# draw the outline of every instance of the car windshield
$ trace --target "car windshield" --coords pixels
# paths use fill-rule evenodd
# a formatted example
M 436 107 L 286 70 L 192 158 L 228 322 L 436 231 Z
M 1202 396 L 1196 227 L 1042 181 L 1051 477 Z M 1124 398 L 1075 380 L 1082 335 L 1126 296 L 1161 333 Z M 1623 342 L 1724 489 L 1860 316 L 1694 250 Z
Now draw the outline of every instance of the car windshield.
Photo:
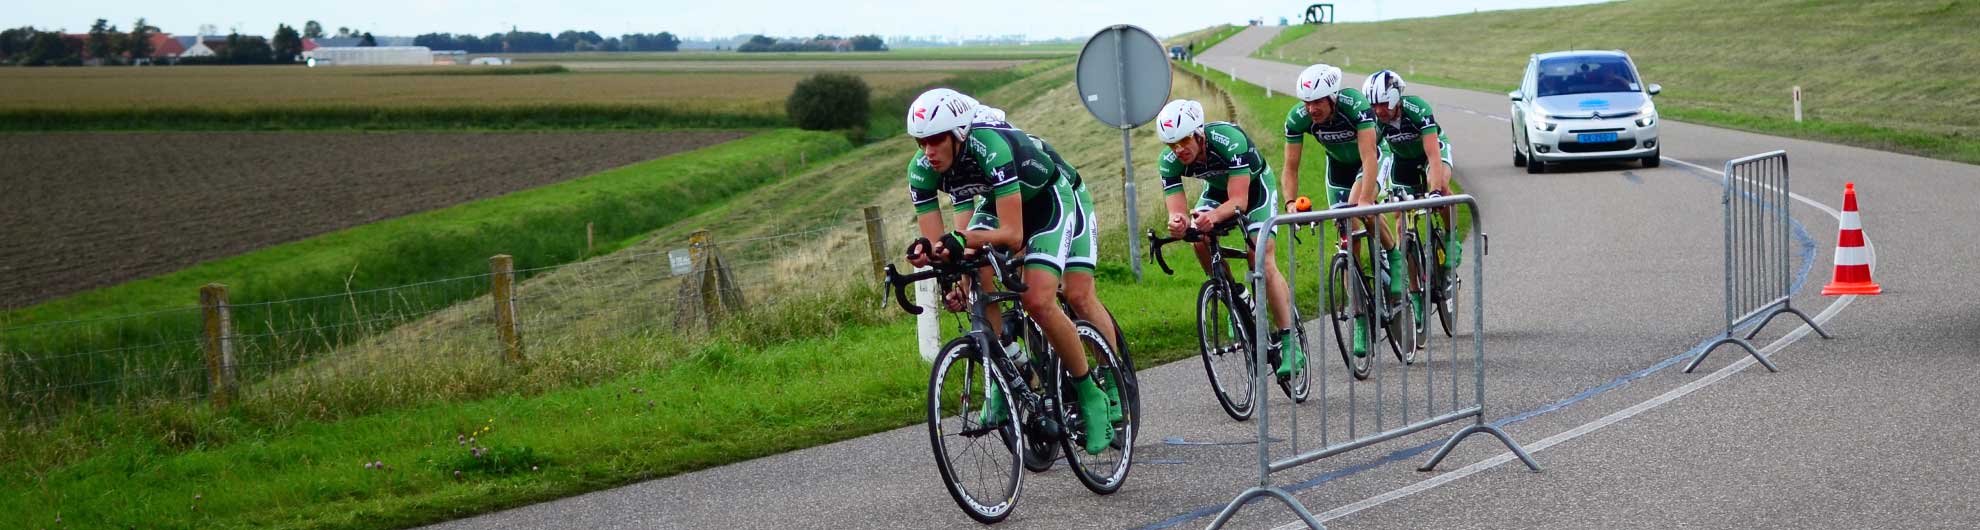
M 1628 92 L 1641 91 L 1640 85 L 1625 58 L 1615 56 L 1575 56 L 1542 60 L 1539 65 L 1538 83 L 1538 97 L 1593 93 Z

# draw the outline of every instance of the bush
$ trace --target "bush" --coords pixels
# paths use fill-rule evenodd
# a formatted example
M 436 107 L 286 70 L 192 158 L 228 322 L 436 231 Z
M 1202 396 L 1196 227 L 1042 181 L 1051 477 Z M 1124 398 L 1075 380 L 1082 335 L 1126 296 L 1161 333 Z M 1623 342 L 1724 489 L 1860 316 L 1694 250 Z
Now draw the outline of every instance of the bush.
M 867 123 L 870 112 L 870 89 L 860 77 L 844 74 L 822 73 L 800 81 L 795 87 L 786 104 L 787 113 L 795 125 L 803 129 L 814 130 L 831 130 L 863 127 Z

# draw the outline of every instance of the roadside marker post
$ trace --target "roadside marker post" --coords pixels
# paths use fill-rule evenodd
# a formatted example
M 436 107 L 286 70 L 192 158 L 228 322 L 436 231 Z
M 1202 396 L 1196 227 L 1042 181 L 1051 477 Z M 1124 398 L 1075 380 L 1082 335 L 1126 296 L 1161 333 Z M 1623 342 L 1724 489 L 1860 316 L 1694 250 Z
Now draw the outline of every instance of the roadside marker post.
M 1793 87 L 1792 92 L 1792 98 L 1794 117 L 1795 123 L 1801 123 L 1803 119 L 1802 94 L 1801 89 L 1798 85 Z

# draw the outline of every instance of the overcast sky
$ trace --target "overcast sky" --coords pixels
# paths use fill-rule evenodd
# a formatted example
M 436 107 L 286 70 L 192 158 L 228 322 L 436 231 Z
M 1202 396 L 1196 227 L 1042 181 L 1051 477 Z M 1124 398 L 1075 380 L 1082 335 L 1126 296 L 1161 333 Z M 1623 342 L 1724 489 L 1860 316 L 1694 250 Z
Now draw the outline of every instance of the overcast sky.
M 0 25 L 85 31 L 96 18 L 104 18 L 126 30 L 140 16 L 169 33 L 194 33 L 201 24 L 211 24 L 223 32 L 236 28 L 247 34 L 270 35 L 279 22 L 300 28 L 306 20 L 317 20 L 330 32 L 341 26 L 361 29 L 377 35 L 409 36 L 432 32 L 485 34 L 517 29 L 553 33 L 566 29 L 589 30 L 608 35 L 670 31 L 685 37 L 707 37 L 754 33 L 783 36 L 874 34 L 948 37 L 1023 34 L 1035 39 L 1085 36 L 1110 23 L 1132 23 L 1164 36 L 1221 23 L 1237 23 L 1259 17 L 1273 24 L 1282 16 L 1295 19 L 1311 1 L 1203 0 L 1156 0 L 1091 2 L 1059 0 L 1001 0 L 968 3 L 919 0 L 836 1 L 696 0 L 550 2 L 505 0 L 345 0 L 321 3 L 223 0 L 203 2 L 146 2 L 106 0 L 80 3 L 20 1 L 0 12 Z M 1339 22 L 1445 15 L 1474 11 L 1594 3 L 1590 0 L 1334 0 Z

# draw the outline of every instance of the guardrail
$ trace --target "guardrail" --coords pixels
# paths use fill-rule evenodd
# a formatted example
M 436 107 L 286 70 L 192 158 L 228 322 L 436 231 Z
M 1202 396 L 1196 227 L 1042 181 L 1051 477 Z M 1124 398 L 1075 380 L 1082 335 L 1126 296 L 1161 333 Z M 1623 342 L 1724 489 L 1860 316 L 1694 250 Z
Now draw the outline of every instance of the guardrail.
M 1772 373 L 1780 370 L 1749 342 L 1775 317 L 1783 313 L 1790 313 L 1800 318 L 1824 339 L 1832 338 L 1817 323 L 1791 305 L 1793 248 L 1790 239 L 1792 233 L 1788 159 L 1785 151 L 1774 151 L 1727 161 L 1724 172 L 1724 190 L 1725 329 L 1718 339 L 1701 351 L 1683 370 L 1689 374 L 1716 348 L 1728 344 L 1740 346 Z M 1737 330 L 1757 320 L 1759 324 L 1742 337 L 1736 335 Z
M 1467 404 L 1460 394 L 1461 357 L 1457 340 L 1451 340 L 1445 357 L 1436 357 L 1435 343 L 1429 341 L 1414 365 L 1399 363 L 1400 369 L 1386 369 L 1384 359 L 1371 358 L 1368 379 L 1328 387 L 1339 372 L 1328 371 L 1329 360 L 1317 357 L 1328 350 L 1327 326 L 1318 326 L 1317 341 L 1307 341 L 1311 376 L 1319 382 L 1318 406 L 1293 407 L 1285 440 L 1291 453 L 1275 460 L 1270 445 L 1282 440 L 1271 436 L 1269 391 L 1278 388 L 1271 383 L 1273 367 L 1265 360 L 1265 348 L 1250 348 L 1258 357 L 1254 401 L 1258 407 L 1259 483 L 1236 496 L 1217 516 L 1208 528 L 1221 528 L 1250 500 L 1263 496 L 1275 497 L 1295 512 L 1310 528 L 1324 527 L 1291 493 L 1272 484 L 1272 475 L 1344 453 L 1468 419 L 1474 422 L 1455 432 L 1419 470 L 1433 470 L 1464 438 L 1486 432 L 1499 439 L 1536 473 L 1541 468 L 1509 434 L 1485 421 L 1483 259 L 1487 249 L 1474 198 L 1466 194 L 1342 209 L 1278 215 L 1260 233 L 1256 248 L 1262 248 L 1276 227 L 1315 224 L 1323 226 L 1339 219 L 1362 218 L 1412 210 L 1464 206 L 1471 223 L 1471 260 L 1470 297 L 1472 307 L 1471 397 Z M 1289 238 L 1287 280 L 1297 306 L 1300 296 L 1298 238 Z M 1318 443 L 1302 450 L 1301 409 L 1317 414 Z M 1254 307 L 1255 337 L 1267 337 L 1270 323 L 1265 303 Z M 1318 315 L 1309 322 L 1318 323 L 1330 313 L 1325 301 L 1332 287 L 1324 280 L 1311 292 L 1321 296 Z M 1264 260 L 1256 260 L 1250 273 L 1252 292 L 1262 292 Z M 1318 242 L 1320 263 L 1325 264 L 1335 246 L 1323 238 Z M 1423 400 L 1412 406 L 1410 384 L 1413 379 L 1421 382 Z M 1329 400 L 1345 396 L 1345 406 L 1329 406 Z M 1451 375 L 1440 380 L 1439 363 Z M 1374 296 L 1386 296 L 1386 289 L 1376 286 Z M 1367 418 L 1372 418 L 1372 429 L 1362 429 Z M 1368 396 L 1360 396 L 1363 387 L 1373 387 Z M 1366 355 L 1379 355 L 1373 343 Z M 1366 243 L 1363 247 L 1372 252 L 1378 246 Z M 1325 267 L 1315 277 L 1326 278 Z M 1433 337 L 1439 333 L 1428 330 L 1424 335 Z M 1384 383 L 1393 372 L 1394 383 Z M 1423 411 L 1412 418 L 1412 409 Z

